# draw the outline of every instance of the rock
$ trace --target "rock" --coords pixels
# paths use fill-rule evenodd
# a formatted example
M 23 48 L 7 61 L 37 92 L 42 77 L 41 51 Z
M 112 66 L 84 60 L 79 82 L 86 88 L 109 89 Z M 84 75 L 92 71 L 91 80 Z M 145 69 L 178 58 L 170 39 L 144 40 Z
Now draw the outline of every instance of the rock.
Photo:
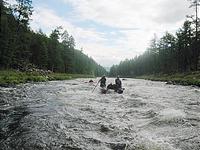
M 100 131 L 103 132 L 108 132 L 109 130 L 109 128 L 103 125 L 101 125 Z
M 116 150 L 125 150 L 127 146 L 125 143 L 110 143 L 109 142 L 111 149 Z
M 174 84 L 173 81 L 167 81 L 166 84 Z
M 93 80 L 89 80 L 89 83 L 93 83 L 94 81 Z

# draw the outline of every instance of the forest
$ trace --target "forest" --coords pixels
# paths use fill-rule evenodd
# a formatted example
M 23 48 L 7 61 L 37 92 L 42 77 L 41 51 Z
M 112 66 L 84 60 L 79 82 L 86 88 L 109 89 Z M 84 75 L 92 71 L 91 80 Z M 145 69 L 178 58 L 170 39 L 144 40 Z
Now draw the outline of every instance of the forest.
M 30 0 L 16 0 L 17 3 L 12 5 L 5 1 L 0 0 L 1 10 L 1 19 L 0 48 L 0 70 L 4 70 L 15 69 L 23 72 L 27 68 L 36 68 L 45 70 L 49 70 L 53 72 L 67 73 L 80 74 L 88 74 L 98 76 L 100 76 L 106 73 L 106 71 L 102 66 L 98 64 L 90 57 L 86 55 L 80 50 L 75 49 L 75 39 L 66 30 L 61 27 L 58 27 L 52 31 L 49 37 L 40 30 L 36 32 L 31 29 L 29 25 L 30 19 L 33 12 L 32 1 Z
M 49 70 L 53 72 L 79 74 L 88 74 L 98 76 L 100 76 L 107 73 L 105 69 L 91 58 L 86 55 L 80 50 L 75 49 L 75 39 L 68 32 L 60 26 L 52 30 L 51 34 L 48 36 L 40 30 L 35 32 L 31 29 L 29 24 L 31 16 L 34 10 L 32 6 L 32 0 L 16 0 L 17 3 L 12 5 L 2 0 L 0 2 L 1 7 L 1 11 L 0 56 L 0 70 L 5 70 L 14 69 L 22 71 L 26 70 L 26 68 L 36 68 L 45 70 Z M 132 77 L 153 74 L 168 74 L 190 72 L 200 71 L 200 36 L 198 12 L 199 0 L 191 0 L 191 8 L 195 8 L 195 15 L 187 16 L 183 25 L 174 34 L 167 32 L 159 39 L 155 34 L 153 39 L 150 42 L 150 46 L 142 55 L 136 56 L 132 59 L 127 59 L 121 62 L 117 65 L 113 65 L 110 69 L 109 76 L 114 76 L 119 75 L 125 77 Z
M 177 30 L 175 34 L 173 34 L 166 32 L 159 40 L 155 34 L 154 38 L 151 40 L 149 48 L 141 55 L 137 56 L 132 59 L 128 59 L 121 61 L 119 65 L 114 65 L 111 67 L 109 75 L 112 76 L 120 75 L 124 77 L 132 77 L 144 75 L 157 74 L 169 74 L 180 73 L 200 71 L 200 34 L 199 25 L 200 21 L 198 17 L 198 8 L 200 1 L 198 0 L 191 0 L 191 7 L 195 9 L 195 15 L 189 16 L 188 15 L 182 27 Z

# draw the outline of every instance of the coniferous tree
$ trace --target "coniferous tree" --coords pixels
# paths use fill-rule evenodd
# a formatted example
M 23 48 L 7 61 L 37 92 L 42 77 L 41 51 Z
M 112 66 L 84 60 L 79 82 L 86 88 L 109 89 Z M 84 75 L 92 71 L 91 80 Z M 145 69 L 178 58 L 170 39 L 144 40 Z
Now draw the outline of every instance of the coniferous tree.
M 193 49 L 192 47 L 193 53 L 193 59 L 192 57 L 193 61 L 194 69 L 192 70 L 195 70 L 200 69 L 199 67 L 198 69 L 198 65 L 200 66 L 200 64 L 197 64 L 200 62 L 200 52 L 199 48 L 200 44 L 199 24 L 198 9 L 198 8 L 200 5 L 200 0 L 187 0 L 191 2 L 191 3 L 190 7 L 193 8 L 194 6 L 195 10 L 195 18 L 192 16 L 190 16 L 188 17 L 192 18 L 192 22 L 194 22 L 195 26 L 195 37 L 193 43 Z
M 72 35 L 68 35 L 67 31 L 61 32 L 64 28 L 60 27 L 53 30 L 49 38 L 42 31 L 36 32 L 31 31 L 29 24 L 30 17 L 32 13 L 32 1 L 28 0 L 16 0 L 17 4 L 10 6 L 3 1 L 0 1 L 1 9 L 1 30 L 0 37 L 1 35 L 0 44 L 1 47 L 0 52 L 0 69 L 8 69 L 12 68 L 21 70 L 26 71 L 27 66 L 35 66 L 38 68 L 51 70 L 55 72 L 80 73 L 98 75 L 106 74 L 106 70 L 98 64 L 91 58 L 84 54 L 80 51 L 75 49 L 75 41 Z

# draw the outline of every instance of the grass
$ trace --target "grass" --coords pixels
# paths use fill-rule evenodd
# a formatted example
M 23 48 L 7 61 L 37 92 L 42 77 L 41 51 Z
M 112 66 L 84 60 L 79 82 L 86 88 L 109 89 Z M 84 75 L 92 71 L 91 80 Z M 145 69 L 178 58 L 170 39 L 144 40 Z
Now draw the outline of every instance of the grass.
M 0 86 L 7 86 L 14 85 L 22 83 L 33 82 L 42 82 L 56 80 L 66 80 L 78 78 L 92 78 L 95 76 L 91 75 L 79 74 L 75 74 L 57 73 L 50 73 L 46 75 L 43 75 L 37 72 L 22 72 L 14 70 L 2 70 L 4 71 L 0 71 Z
M 136 78 L 149 80 L 156 81 L 162 81 L 166 82 L 170 84 L 174 84 L 187 85 L 192 85 L 199 86 L 200 88 L 200 72 L 197 71 L 197 72 L 180 73 L 172 74 L 162 74 L 148 75 L 140 76 Z

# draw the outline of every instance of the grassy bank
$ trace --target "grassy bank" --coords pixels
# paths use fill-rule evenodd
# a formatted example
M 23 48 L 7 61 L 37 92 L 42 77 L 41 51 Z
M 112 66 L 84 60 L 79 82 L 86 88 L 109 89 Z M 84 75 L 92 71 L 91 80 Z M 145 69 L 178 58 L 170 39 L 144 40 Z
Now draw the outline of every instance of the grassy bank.
M 56 73 L 51 73 L 45 74 L 45 75 L 38 72 L 23 72 L 12 70 L 3 70 L 5 71 L 0 71 L 0 86 L 6 86 L 18 84 L 22 83 L 33 82 L 42 82 L 56 80 L 66 80 L 78 78 L 90 78 L 94 77 L 93 75 L 75 74 Z
M 136 77 L 139 79 L 143 79 L 155 81 L 163 81 L 168 83 L 169 84 L 173 84 L 188 85 L 192 85 L 199 86 L 200 88 L 200 72 L 191 72 L 189 73 L 184 73 L 168 74 L 163 74 L 151 75 L 147 75 Z

